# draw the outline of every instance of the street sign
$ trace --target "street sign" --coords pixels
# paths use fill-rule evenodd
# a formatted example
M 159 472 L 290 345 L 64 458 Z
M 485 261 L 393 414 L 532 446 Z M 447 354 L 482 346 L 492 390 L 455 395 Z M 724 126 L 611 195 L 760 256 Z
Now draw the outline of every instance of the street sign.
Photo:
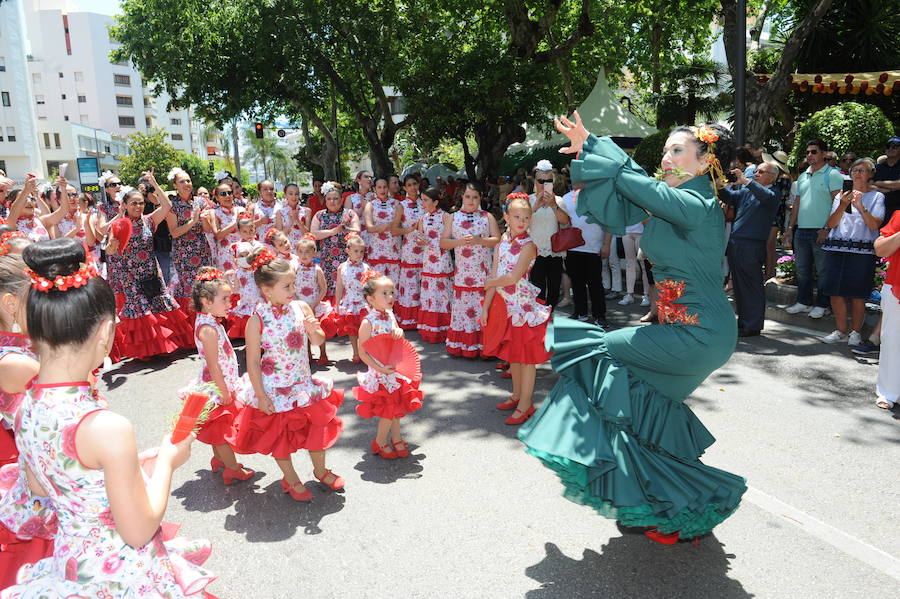
M 82 192 L 100 192 L 99 179 L 100 171 L 98 158 L 93 157 L 86 158 L 78 158 L 77 162 L 79 182 Z

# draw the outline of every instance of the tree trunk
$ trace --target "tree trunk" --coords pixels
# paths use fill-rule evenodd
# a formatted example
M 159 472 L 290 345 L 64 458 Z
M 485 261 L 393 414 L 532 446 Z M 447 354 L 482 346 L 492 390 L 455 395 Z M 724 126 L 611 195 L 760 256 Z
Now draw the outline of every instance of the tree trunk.
M 241 176 L 241 164 L 237 123 L 236 119 L 231 122 L 231 129 L 233 148 L 234 161 L 236 173 L 233 175 L 239 179 Z
M 362 122 L 362 132 L 369 148 L 369 156 L 374 174 L 378 177 L 385 177 L 392 173 L 393 166 L 389 154 L 388 150 L 394 139 L 394 132 L 386 136 L 387 127 L 379 134 L 376 123 L 372 119 L 367 119 Z M 390 142 L 385 146 L 384 139 L 389 138 Z
M 336 164 L 338 156 L 338 149 L 335 135 L 327 125 L 313 111 L 301 107 L 301 130 L 305 143 L 305 152 L 309 161 L 321 167 L 326 181 L 332 181 L 337 180 L 336 171 Z M 313 123 L 323 136 L 322 150 L 318 155 L 312 152 L 313 143 L 308 124 L 309 120 Z
M 478 144 L 478 154 L 476 158 L 477 170 L 477 181 L 484 186 L 489 182 L 494 182 L 497 178 L 501 162 L 506 151 L 511 144 L 524 141 L 525 137 L 525 129 L 519 125 L 508 124 L 483 124 L 475 126 L 475 137 Z

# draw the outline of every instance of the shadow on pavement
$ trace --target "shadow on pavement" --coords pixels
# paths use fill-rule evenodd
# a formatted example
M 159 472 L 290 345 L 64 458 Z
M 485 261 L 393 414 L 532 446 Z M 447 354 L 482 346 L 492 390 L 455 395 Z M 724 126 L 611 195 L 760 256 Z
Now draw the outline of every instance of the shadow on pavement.
M 342 494 L 325 490 L 316 482 L 308 482 L 304 485 L 315 495 L 312 502 L 297 502 L 282 492 L 279 478 L 259 492 L 253 492 L 259 486 L 254 484 L 251 488 L 251 492 L 242 494 L 234 504 L 235 514 L 226 516 L 224 524 L 225 530 L 243 534 L 248 542 L 277 542 L 293 537 L 299 528 L 306 535 L 320 534 L 323 530 L 319 525 L 326 516 L 337 513 L 344 508 L 346 499 Z
M 362 473 L 360 478 L 364 481 L 382 484 L 389 484 L 401 479 L 421 479 L 424 468 L 421 463 L 426 457 L 425 453 L 418 452 L 419 446 L 410 442 L 408 446 L 411 454 L 407 457 L 390 460 L 374 455 L 369 450 L 364 453 L 361 461 L 353 467 Z
M 715 597 L 719 599 L 749 598 L 753 596 L 745 591 L 740 582 L 728 577 L 729 561 L 735 555 L 725 553 L 722 544 L 712 535 L 702 538 L 698 547 L 688 543 L 666 546 L 659 545 L 639 534 L 625 534 L 620 537 L 611 538 L 599 553 L 591 549 L 585 549 L 580 559 L 567 556 L 554 543 L 545 543 L 546 556 L 542 561 L 525 569 L 525 575 L 541 584 L 540 588 L 525 593 L 528 599 L 627 597 Z
M 215 473 L 208 469 L 196 470 L 196 478 L 187 481 L 178 488 L 171 491 L 173 496 L 180 499 L 185 510 L 190 511 L 209 512 L 226 509 L 230 507 L 243 497 L 254 492 L 253 490 L 259 488 L 256 483 L 267 474 L 261 471 L 255 471 L 254 475 L 246 481 L 236 482 L 230 485 L 224 485 L 221 472 Z

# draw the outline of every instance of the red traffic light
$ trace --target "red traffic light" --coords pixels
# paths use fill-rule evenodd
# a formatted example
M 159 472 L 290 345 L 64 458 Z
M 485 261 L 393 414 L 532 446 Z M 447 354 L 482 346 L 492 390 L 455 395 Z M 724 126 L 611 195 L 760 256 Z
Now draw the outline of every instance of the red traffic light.
M 255 131 L 256 138 L 260 138 L 260 139 L 264 137 L 264 131 L 262 123 L 255 123 L 254 127 Z

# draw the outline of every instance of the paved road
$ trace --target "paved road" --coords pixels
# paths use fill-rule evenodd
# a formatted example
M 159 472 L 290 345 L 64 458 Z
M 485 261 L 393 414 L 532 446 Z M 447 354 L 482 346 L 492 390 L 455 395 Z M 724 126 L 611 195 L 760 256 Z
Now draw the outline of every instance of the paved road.
M 709 378 L 688 403 L 718 439 L 705 456 L 706 462 L 747 477 L 750 488 L 738 512 L 695 547 L 687 543 L 667 548 L 617 528 L 616 524 L 562 498 L 554 475 L 526 454 L 493 405 L 505 396 L 506 383 L 493 374 L 493 363 L 453 358 L 409 335 L 424 357 L 426 407 L 404 421 L 404 435 L 414 447 L 410 458 L 389 462 L 367 454 L 375 423 L 357 418 L 350 400 L 341 408 L 345 433 L 329 455 L 330 466 L 347 479 L 346 493 L 334 494 L 309 481 L 316 500 L 310 505 L 297 504 L 278 491 L 279 472 L 273 460 L 257 455 L 242 461 L 259 472 L 252 480 L 227 487 L 208 470 L 209 448 L 197 443 L 191 460 L 176 473 L 166 520 L 181 524 L 183 535 L 212 539 L 215 549 L 208 565 L 221 577 L 209 590 L 224 598 L 341 597 L 528 597 L 533 599 L 596 597 L 756 597 L 875 598 L 900 596 L 896 508 L 900 500 L 897 464 L 900 457 L 900 411 L 886 412 L 873 407 L 873 384 L 878 361 L 853 357 L 845 347 L 826 346 L 801 328 L 769 322 L 767 336 L 740 342 L 732 360 Z M 196 357 L 185 352 L 172 359 L 120 365 L 105 375 L 111 406 L 134 420 L 142 448 L 157 444 L 178 407 L 174 392 L 196 372 Z M 324 373 L 347 390 L 354 384 L 354 370 L 346 359 Z M 611 322 L 619 327 L 635 320 L 639 308 L 611 313 Z M 545 393 L 555 381 L 552 371 L 544 366 L 538 372 L 538 393 Z M 313 481 L 307 456 L 298 453 L 294 459 L 303 480 Z M 336 359 L 350 357 L 347 342 L 333 342 L 329 354 Z

